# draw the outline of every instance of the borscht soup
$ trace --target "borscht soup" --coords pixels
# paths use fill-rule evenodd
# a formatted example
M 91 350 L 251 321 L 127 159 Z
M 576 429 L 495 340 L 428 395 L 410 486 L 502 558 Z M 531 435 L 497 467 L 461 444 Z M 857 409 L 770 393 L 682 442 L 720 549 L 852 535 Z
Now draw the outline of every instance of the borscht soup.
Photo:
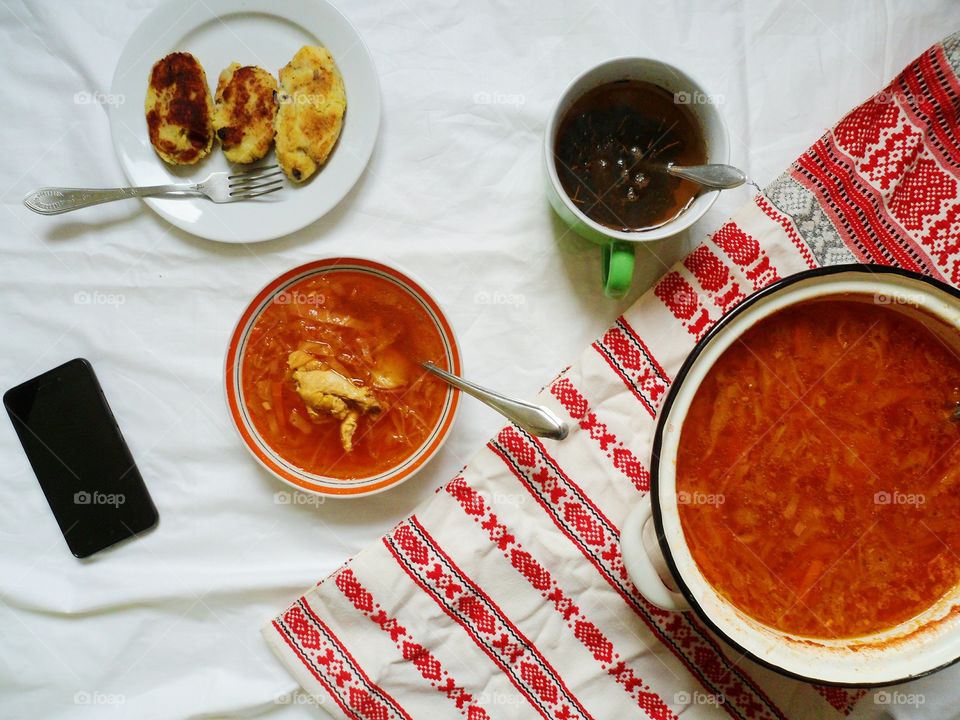
M 717 359 L 699 386 L 682 425 L 676 469 L 678 511 L 687 546 L 705 578 L 717 592 L 746 615 L 781 632 L 813 638 L 853 638 L 887 630 L 924 612 L 960 583 L 960 423 L 954 415 L 960 401 L 960 363 L 956 330 L 916 307 L 876 302 L 873 295 L 843 294 L 791 305 L 755 323 Z
M 445 384 L 419 367 L 425 360 L 447 369 L 447 353 L 439 327 L 419 299 L 396 282 L 361 270 L 334 270 L 302 279 L 274 295 L 252 326 L 241 360 L 242 398 L 251 421 L 263 441 L 288 462 L 308 472 L 333 479 L 366 478 L 391 470 L 416 453 L 433 435 L 444 408 L 448 390 Z

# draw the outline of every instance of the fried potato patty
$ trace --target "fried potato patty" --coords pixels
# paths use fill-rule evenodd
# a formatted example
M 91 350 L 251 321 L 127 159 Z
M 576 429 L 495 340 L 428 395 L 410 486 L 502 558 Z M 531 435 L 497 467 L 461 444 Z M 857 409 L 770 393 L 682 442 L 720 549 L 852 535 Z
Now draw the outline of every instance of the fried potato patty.
M 315 173 L 327 160 L 339 137 L 346 107 L 346 97 L 342 79 L 331 55 L 325 48 L 317 46 L 303 46 L 280 72 L 279 108 L 276 119 L 276 152 L 279 164 L 289 178 L 297 182 L 303 182 Z
M 165 162 L 175 165 L 193 164 L 210 154 L 213 142 L 213 105 L 205 73 L 199 62 L 191 53 L 176 52 L 168 55 L 155 63 L 151 71 L 145 104 L 146 117 L 150 140 L 156 152 Z
M 275 119 L 278 107 L 277 92 L 277 82 L 269 72 L 257 66 L 241 66 L 237 63 L 233 63 L 220 74 L 215 96 L 214 128 L 227 160 L 236 163 L 252 163 L 262 158 L 269 152 L 275 133 Z

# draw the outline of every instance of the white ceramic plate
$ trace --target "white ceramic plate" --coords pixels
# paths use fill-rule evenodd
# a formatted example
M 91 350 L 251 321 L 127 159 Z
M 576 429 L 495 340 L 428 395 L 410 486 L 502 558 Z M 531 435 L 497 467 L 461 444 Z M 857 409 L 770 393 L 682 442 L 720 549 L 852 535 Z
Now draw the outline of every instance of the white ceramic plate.
M 364 170 L 374 147 L 379 125 L 381 103 L 378 77 L 370 54 L 356 30 L 339 11 L 323 0 L 171 0 L 153 11 L 133 33 L 121 55 L 112 83 L 111 95 L 123 100 L 110 105 L 111 130 L 114 146 L 127 177 L 133 186 L 198 181 L 212 172 L 231 169 L 216 141 L 212 154 L 195 165 L 176 168 L 161 161 L 149 142 L 144 109 L 149 74 L 154 62 L 174 51 L 191 51 L 202 64 L 213 93 L 220 72 L 232 62 L 259 65 L 275 75 L 303 45 L 324 45 L 331 53 L 343 77 L 348 103 L 341 136 L 326 165 L 303 186 L 288 182 L 283 190 L 253 201 L 216 204 L 204 198 L 146 199 L 148 206 L 176 226 L 195 235 L 224 242 L 255 242 L 283 236 L 305 227 L 327 213 L 349 192 Z M 272 152 L 263 162 L 274 162 Z

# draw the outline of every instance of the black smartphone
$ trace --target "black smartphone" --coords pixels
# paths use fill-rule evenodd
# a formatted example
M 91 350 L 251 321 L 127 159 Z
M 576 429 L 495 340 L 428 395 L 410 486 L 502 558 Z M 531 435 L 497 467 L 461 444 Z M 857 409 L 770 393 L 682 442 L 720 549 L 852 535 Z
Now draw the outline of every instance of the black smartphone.
M 77 558 L 83 558 L 153 527 L 158 521 L 157 511 L 89 362 L 79 357 L 9 390 L 4 395 L 4 404 L 42 489 L 71 551 Z

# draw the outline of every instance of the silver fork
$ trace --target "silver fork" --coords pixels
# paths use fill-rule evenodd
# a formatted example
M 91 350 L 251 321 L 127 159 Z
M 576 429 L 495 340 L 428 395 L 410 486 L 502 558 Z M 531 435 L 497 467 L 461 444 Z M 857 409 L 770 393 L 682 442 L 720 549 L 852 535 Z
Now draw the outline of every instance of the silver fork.
M 33 192 L 24 198 L 24 205 L 38 214 L 53 215 L 124 198 L 162 196 L 204 196 L 216 203 L 225 203 L 254 198 L 280 190 L 283 185 L 282 172 L 277 164 L 237 171 L 216 172 L 197 183 L 173 184 L 150 186 L 96 189 L 86 188 L 46 187 Z

